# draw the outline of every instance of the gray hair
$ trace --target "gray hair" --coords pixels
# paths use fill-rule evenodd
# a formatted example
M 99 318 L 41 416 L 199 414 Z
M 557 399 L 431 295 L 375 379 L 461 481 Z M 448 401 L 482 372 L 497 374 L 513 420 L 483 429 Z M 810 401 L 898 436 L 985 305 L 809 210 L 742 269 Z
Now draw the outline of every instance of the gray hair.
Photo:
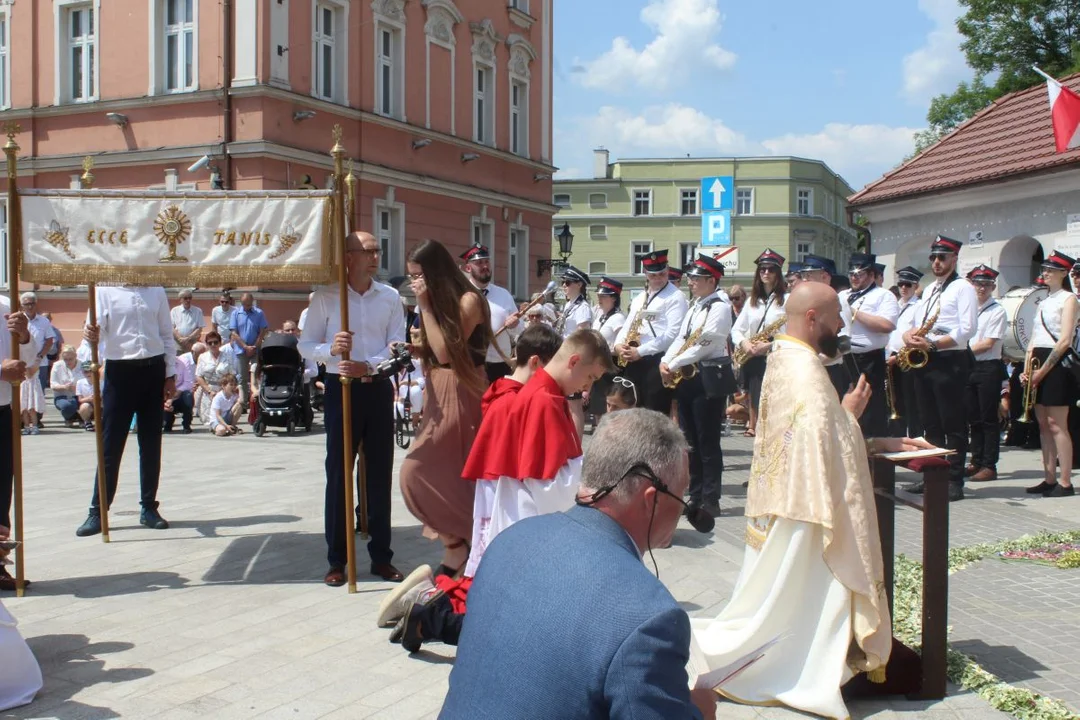
M 619 482 L 630 469 L 639 464 L 648 465 L 656 475 L 670 485 L 680 472 L 688 446 L 683 434 L 670 418 L 656 411 L 637 408 L 607 413 L 592 438 L 583 462 L 581 488 L 593 492 L 619 483 L 608 496 L 617 502 L 624 502 L 633 496 L 648 479 L 636 475 Z
M 193 293 L 191 289 L 184 288 L 178 291 L 177 297 L 181 299 L 186 298 L 193 298 Z
M 60 354 L 62 357 L 70 355 L 77 355 L 77 350 L 73 345 L 69 344 L 63 344 Z
M 38 298 L 37 297 L 36 293 L 28 291 L 21 294 L 20 297 L 20 301 L 23 302 L 32 301 L 36 302 Z

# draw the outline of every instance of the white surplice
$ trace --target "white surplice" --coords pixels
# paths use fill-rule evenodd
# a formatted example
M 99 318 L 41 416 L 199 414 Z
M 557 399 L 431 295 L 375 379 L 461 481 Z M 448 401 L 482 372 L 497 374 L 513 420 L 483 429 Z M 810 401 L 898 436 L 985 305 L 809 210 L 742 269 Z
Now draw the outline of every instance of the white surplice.
M 488 545 L 498 534 L 520 520 L 545 514 L 566 511 L 574 505 L 580 483 L 583 456 L 568 460 L 550 481 L 528 478 L 521 480 L 504 476 L 496 480 L 477 480 L 474 499 L 473 528 L 470 553 L 464 576 L 474 577 L 481 559 Z
M 17 622 L 0 601 L 0 711 L 22 706 L 30 703 L 43 686 L 42 674 L 36 659 L 17 629 Z

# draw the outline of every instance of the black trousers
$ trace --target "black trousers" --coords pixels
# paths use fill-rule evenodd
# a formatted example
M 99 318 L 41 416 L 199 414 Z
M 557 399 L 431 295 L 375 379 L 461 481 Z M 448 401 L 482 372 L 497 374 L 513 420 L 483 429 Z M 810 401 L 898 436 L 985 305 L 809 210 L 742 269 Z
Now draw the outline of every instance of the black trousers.
M 136 419 L 140 466 L 141 505 L 145 509 L 155 509 L 159 506 L 156 499 L 160 477 L 165 371 L 164 355 L 140 360 L 106 360 L 102 393 L 102 414 L 105 476 L 107 495 L 107 507 L 111 507 L 117 488 L 119 471 L 132 420 Z M 96 473 L 89 513 L 98 513 L 100 506 Z
M 895 365 L 892 369 L 893 375 L 895 399 L 897 411 L 900 416 L 898 420 L 890 421 L 890 435 L 894 437 L 909 437 L 914 438 L 921 437 L 924 433 L 922 424 L 920 419 L 915 384 L 915 371 L 901 372 Z
M 421 627 L 421 635 L 424 642 L 438 641 L 457 647 L 465 615 L 454 612 L 449 598 L 445 595 L 440 595 L 422 608 L 418 613 L 418 617 Z
M 11 508 L 13 493 L 14 476 L 12 434 L 12 411 L 10 405 L 0 407 L 0 525 L 11 528 Z
M 964 350 L 931 353 L 926 366 L 921 369 L 909 371 L 915 374 L 916 392 L 920 416 L 925 430 L 925 438 L 932 444 L 954 450 L 954 454 L 948 457 L 950 465 L 950 481 L 963 484 L 968 441 L 964 389 L 970 369 L 970 354 Z
M 673 397 L 673 391 L 663 386 L 659 370 L 661 355 L 657 354 L 643 357 L 629 364 L 620 374 L 635 383 L 638 395 L 638 406 L 654 410 L 670 416 Z
M 888 406 L 885 390 L 885 372 L 886 366 L 884 349 L 880 349 L 863 353 L 852 353 L 852 358 L 859 372 L 865 376 L 872 392 L 865 410 L 859 419 L 859 423 L 865 437 L 885 437 L 888 432 Z
M 716 503 L 720 499 L 723 470 L 723 454 L 721 446 L 721 437 L 725 407 L 725 398 L 711 399 L 705 396 L 704 388 L 700 373 L 693 378 L 680 382 L 675 393 L 677 404 L 679 424 L 690 448 L 689 460 L 690 483 L 689 488 L 690 502 L 700 505 Z
M 391 382 L 385 379 L 367 383 L 354 379 L 350 384 L 353 456 L 357 453 L 359 446 L 363 442 L 366 470 L 369 538 L 368 552 L 373 564 L 390 562 L 393 554 L 391 547 L 391 489 L 394 447 L 394 391 Z M 347 562 L 347 543 L 353 539 L 346 537 L 345 512 L 355 512 L 355 508 L 346 508 L 344 491 L 345 473 L 344 459 L 342 386 L 338 374 L 328 373 L 325 381 L 324 414 L 327 454 L 325 462 L 326 478 L 324 521 L 329 566 L 343 568 Z M 354 466 L 354 478 L 359 482 L 359 469 Z
M 493 383 L 498 379 L 510 375 L 512 371 L 508 363 L 502 362 L 485 362 L 485 370 L 489 383 Z
M 1018 421 L 1023 412 L 1024 385 L 1020 382 L 1019 377 L 1023 370 L 1023 363 L 1014 363 L 1009 380 L 1010 395 L 1009 408 L 1010 425 L 1006 438 L 1006 444 L 1013 446 L 1038 448 L 1042 445 L 1038 424 L 1035 420 L 1032 411 L 1032 422 L 1026 423 Z
M 975 361 L 966 389 L 966 407 L 970 438 L 971 465 L 981 468 L 995 469 L 999 457 L 1000 435 L 1000 427 L 998 416 L 1001 394 L 1001 383 L 1004 378 L 1003 365 L 999 360 Z
M 826 371 L 833 386 L 837 393 L 838 397 L 842 400 L 844 396 L 849 390 L 852 383 L 851 372 L 846 365 L 851 360 L 845 360 L 845 362 L 832 365 L 826 366 Z
M 172 405 L 173 411 L 163 411 L 165 431 L 172 431 L 175 421 L 176 414 L 180 414 L 182 418 L 182 427 L 186 429 L 190 429 L 192 424 L 194 404 L 194 397 L 192 391 L 181 391 L 173 400 Z

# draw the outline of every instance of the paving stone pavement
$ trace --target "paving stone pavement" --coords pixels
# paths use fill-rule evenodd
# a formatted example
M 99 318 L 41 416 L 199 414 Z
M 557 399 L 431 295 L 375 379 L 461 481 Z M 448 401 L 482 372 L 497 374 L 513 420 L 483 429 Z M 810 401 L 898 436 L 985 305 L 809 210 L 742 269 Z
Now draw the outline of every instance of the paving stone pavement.
M 373 579 L 362 561 L 357 595 L 322 585 L 326 554 L 322 536 L 324 437 L 318 424 L 313 435 L 213 438 L 202 431 L 165 438 L 161 512 L 173 523 L 169 531 L 151 531 L 138 526 L 137 452 L 132 435 L 112 515 L 112 543 L 75 538 L 74 531 L 85 517 L 95 464 L 92 434 L 50 427 L 25 441 L 27 573 L 34 582 L 25 598 L 3 597 L 42 664 L 46 688 L 31 706 L 3 714 L 2 718 L 102 719 L 107 718 L 435 718 L 445 694 L 455 648 L 435 645 L 411 659 L 373 623 L 379 601 L 390 585 Z M 1067 662 L 1080 651 L 1076 633 L 1033 635 L 1023 623 L 1033 618 L 1052 631 L 1069 612 L 1059 601 L 1080 584 L 1080 574 L 1005 563 L 984 563 L 954 576 L 953 635 L 989 667 L 994 662 L 1021 682 L 1045 681 L 1063 700 L 1077 670 Z M 710 537 L 681 526 L 672 548 L 655 552 L 661 578 L 691 615 L 715 615 L 729 596 L 742 560 L 742 487 L 749 466 L 750 440 L 726 437 L 725 514 Z M 1029 501 L 1016 491 L 1030 479 L 1021 477 L 972 491 L 975 499 L 954 506 L 952 536 L 960 544 L 1013 536 L 1044 528 L 1080 527 L 1080 500 Z M 850 706 L 854 718 L 1005 718 L 976 696 L 952 687 L 950 697 L 940 703 L 860 702 Z M 394 560 L 404 571 L 440 556 L 394 492 Z M 759 709 L 723 704 L 719 717 L 785 719 L 801 716 L 780 708 Z M 918 516 L 906 510 L 899 513 L 900 549 L 917 552 Z M 1033 464 L 1033 454 L 1007 453 L 1001 468 Z M 1043 588 L 1038 597 L 1024 588 Z

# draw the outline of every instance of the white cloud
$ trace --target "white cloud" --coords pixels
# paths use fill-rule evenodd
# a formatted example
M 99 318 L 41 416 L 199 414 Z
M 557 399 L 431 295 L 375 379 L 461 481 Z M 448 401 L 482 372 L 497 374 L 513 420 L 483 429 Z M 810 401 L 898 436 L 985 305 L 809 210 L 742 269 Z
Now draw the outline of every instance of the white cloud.
M 927 105 L 934 96 L 954 89 L 957 83 L 970 77 L 971 73 L 960 47 L 963 38 L 956 28 L 956 21 L 963 13 L 957 0 L 919 0 L 918 4 L 921 11 L 930 18 L 934 26 L 927 36 L 923 46 L 903 58 L 903 92 L 908 101 L 917 105 Z
M 807 134 L 789 134 L 765 140 L 761 144 L 770 153 L 776 155 L 788 155 L 821 160 L 843 176 L 856 189 L 873 180 L 896 165 L 912 151 L 914 145 L 913 136 L 920 128 L 894 127 L 877 124 L 856 125 L 839 123 L 829 123 L 820 132 Z
M 718 7 L 718 0 L 652 0 L 640 13 L 641 21 L 657 34 L 642 50 L 636 50 L 625 36 L 615 38 L 610 49 L 594 60 L 587 62 L 575 60 L 574 65 L 580 66 L 579 81 L 586 87 L 610 91 L 625 90 L 635 85 L 657 91 L 667 90 L 678 81 L 687 77 L 686 68 L 707 66 L 719 70 L 727 70 L 735 64 L 737 56 L 714 42 L 721 29 L 723 18 Z
M 710 117 L 697 109 L 676 103 L 650 107 L 638 114 L 623 108 L 608 106 L 600 108 L 598 114 L 586 121 L 588 135 L 595 142 L 618 148 L 622 151 L 642 155 L 670 156 L 691 153 L 731 154 L 748 150 L 748 142 L 744 136 L 728 127 L 721 120 Z

